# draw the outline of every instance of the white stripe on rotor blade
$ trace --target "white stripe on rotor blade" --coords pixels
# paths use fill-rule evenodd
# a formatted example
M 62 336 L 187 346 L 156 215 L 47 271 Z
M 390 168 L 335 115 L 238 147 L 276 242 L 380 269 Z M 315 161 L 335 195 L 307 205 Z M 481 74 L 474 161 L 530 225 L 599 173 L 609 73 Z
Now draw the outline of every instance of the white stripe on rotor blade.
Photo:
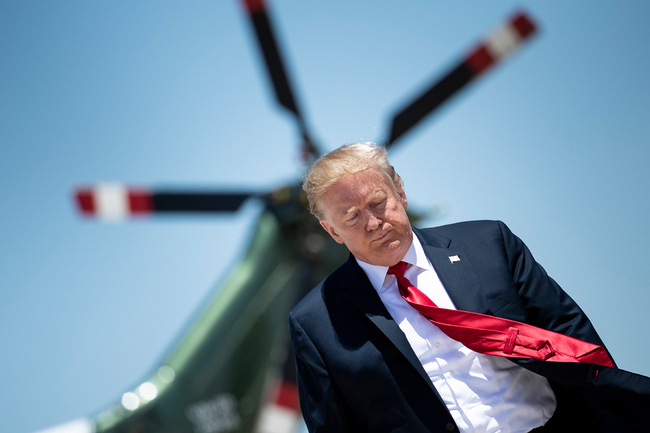
M 501 59 L 515 49 L 520 42 L 521 38 L 515 27 L 508 23 L 508 24 L 500 28 L 490 35 L 485 42 L 485 46 L 490 55 L 496 60 Z
M 124 186 L 117 184 L 103 184 L 98 186 L 95 192 L 96 206 L 96 210 L 98 217 L 108 220 L 118 220 L 123 219 L 129 214 L 128 191 Z
M 59 425 L 43 430 L 39 431 L 35 433 L 95 433 L 95 428 L 94 423 L 88 419 L 77 419 L 72 421 Z

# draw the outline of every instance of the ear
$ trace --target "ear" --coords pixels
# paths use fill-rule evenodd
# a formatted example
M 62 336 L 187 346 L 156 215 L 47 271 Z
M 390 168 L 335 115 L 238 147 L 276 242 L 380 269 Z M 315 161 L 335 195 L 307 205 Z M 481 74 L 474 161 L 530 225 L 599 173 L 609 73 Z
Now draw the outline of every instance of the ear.
M 406 209 L 408 204 L 407 198 L 403 189 L 400 191 L 398 191 L 398 196 L 404 209 Z
M 333 239 L 339 244 L 343 244 L 343 240 L 341 238 L 331 225 L 326 222 L 327 221 L 319 220 L 320 223 L 324 230 L 328 232 Z

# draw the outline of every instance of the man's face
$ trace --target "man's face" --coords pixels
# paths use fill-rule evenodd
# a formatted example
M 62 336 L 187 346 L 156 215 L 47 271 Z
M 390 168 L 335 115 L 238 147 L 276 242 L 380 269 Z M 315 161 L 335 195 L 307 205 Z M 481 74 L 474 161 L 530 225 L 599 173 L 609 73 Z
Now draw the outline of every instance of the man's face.
M 345 244 L 353 255 L 360 260 L 373 265 L 392 266 L 402 259 L 410 247 L 413 235 L 406 212 L 407 200 L 403 191 L 397 191 L 391 180 L 384 177 L 379 168 L 372 168 L 365 171 L 343 177 L 334 184 L 323 194 L 321 202 L 325 214 L 320 223 L 336 242 Z

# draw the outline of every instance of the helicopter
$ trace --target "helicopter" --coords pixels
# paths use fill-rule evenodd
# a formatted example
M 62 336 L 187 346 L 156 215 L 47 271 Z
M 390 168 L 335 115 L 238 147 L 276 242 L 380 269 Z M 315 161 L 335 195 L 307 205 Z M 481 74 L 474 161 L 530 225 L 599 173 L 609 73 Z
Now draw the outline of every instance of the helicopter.
M 245 256 L 231 271 L 157 370 L 133 389 L 124 393 L 119 402 L 98 414 L 91 420 L 78 420 L 56 431 L 137 432 L 161 432 L 194 431 L 203 433 L 232 432 L 280 433 L 294 431 L 299 425 L 299 407 L 286 331 L 286 318 L 289 311 L 301 296 L 345 260 L 348 251 L 327 237 L 313 217 L 308 212 L 300 181 L 268 191 L 253 190 L 223 191 L 131 188 L 116 184 L 79 187 L 74 195 L 80 210 L 85 216 L 114 220 L 147 214 L 157 215 L 236 212 L 249 200 L 260 200 L 264 206 Z M 535 32 L 535 24 L 526 14 L 518 12 L 473 48 L 440 78 L 394 113 L 384 146 L 390 149 L 415 127 L 449 99 L 514 51 Z M 262 0 L 246 0 L 243 4 L 259 44 L 277 102 L 293 117 L 301 138 L 301 153 L 306 167 L 323 153 L 313 138 L 293 91 L 266 6 Z M 410 214 L 414 222 L 423 215 Z

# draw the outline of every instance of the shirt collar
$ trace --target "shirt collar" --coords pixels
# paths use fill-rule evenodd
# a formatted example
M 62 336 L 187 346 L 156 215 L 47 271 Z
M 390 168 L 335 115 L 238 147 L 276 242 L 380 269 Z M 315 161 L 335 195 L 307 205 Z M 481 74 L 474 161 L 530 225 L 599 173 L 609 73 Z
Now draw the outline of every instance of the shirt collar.
M 385 289 L 384 284 L 388 270 L 388 266 L 383 266 L 373 265 L 362 261 L 355 257 L 356 261 L 365 273 L 373 286 L 378 293 Z M 409 248 L 402 261 L 426 270 L 432 269 L 432 267 L 424 252 L 423 248 L 417 236 L 413 235 L 413 240 Z

